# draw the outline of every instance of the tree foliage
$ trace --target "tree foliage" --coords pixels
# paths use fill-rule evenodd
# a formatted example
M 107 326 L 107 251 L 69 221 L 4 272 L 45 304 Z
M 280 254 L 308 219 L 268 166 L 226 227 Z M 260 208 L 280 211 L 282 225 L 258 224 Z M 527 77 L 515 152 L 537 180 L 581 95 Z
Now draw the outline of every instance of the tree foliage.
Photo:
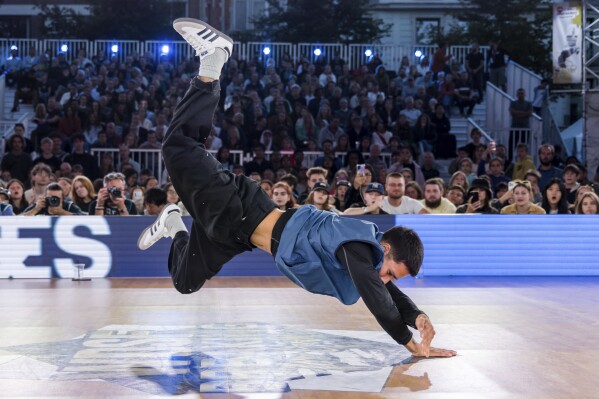
M 551 0 L 505 0 L 499 1 L 477 0 L 461 0 L 462 8 L 452 15 L 460 22 L 453 24 L 448 34 L 441 38 L 450 44 L 458 44 L 467 43 L 477 40 L 481 45 L 485 45 L 492 39 L 500 40 L 500 46 L 504 48 L 514 61 L 540 74 L 548 74 L 551 70 L 551 52 L 550 41 L 552 17 Z
M 42 4 L 36 5 L 43 17 L 42 36 L 45 38 L 78 38 L 80 33 L 80 28 L 84 23 L 84 17 L 74 11 L 73 9 L 56 5 Z
M 267 0 L 268 7 L 265 15 L 252 20 L 256 27 L 255 31 L 261 40 L 284 42 L 332 43 L 337 42 L 348 44 L 353 43 L 375 43 L 390 32 L 391 26 L 368 15 L 372 0 L 295 0 L 291 1 Z
M 83 16 L 66 7 L 48 6 L 45 1 L 37 5 L 44 19 L 49 35 L 56 37 L 81 37 L 89 39 L 112 39 L 116 38 L 131 40 L 160 40 L 178 37 L 172 28 L 172 20 L 185 14 L 184 3 L 159 0 L 103 0 L 92 3 L 89 7 L 90 11 L 90 16 Z

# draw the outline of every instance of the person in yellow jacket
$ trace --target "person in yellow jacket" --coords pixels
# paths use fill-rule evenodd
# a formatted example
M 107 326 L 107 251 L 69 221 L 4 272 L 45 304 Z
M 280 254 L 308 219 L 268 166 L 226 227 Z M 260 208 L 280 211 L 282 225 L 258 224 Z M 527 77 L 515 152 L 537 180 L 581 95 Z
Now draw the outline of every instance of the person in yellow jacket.
M 527 144 L 521 143 L 517 145 L 517 156 L 518 160 L 514 163 L 511 175 L 511 180 L 523 180 L 528 170 L 532 169 L 536 169 L 536 167 L 531 156 L 528 153 L 528 149 Z
M 509 183 L 509 188 L 513 193 L 514 203 L 501 209 L 501 214 L 546 214 L 544 209 L 532 203 L 532 188 L 530 182 L 521 180 L 516 180 Z

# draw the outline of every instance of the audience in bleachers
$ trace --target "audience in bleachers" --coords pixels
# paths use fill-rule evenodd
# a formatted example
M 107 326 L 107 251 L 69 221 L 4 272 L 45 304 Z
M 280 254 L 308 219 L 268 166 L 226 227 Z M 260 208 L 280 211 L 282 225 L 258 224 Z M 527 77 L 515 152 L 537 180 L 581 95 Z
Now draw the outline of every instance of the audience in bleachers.
M 483 143 L 481 132 L 473 128 L 469 145 L 456 149 L 449 116 L 459 108 L 461 114 L 470 114 L 482 99 L 482 58 L 476 43 L 463 66 L 445 57 L 444 45 L 432 56 L 426 55 L 414 66 L 406 56 L 397 72 L 388 70 L 377 54 L 365 65 L 353 70 L 338 54 L 327 63 L 325 56 L 312 63 L 305 56 L 295 62 L 288 54 L 282 61 L 232 58 L 221 75 L 221 100 L 207 144 L 227 171 L 244 173 L 262 184 L 281 209 L 307 204 L 336 212 L 375 214 L 396 213 L 593 213 L 593 190 L 583 165 L 574 158 L 563 162 L 558 151 L 548 143 L 538 149 L 540 164 L 536 169 L 525 145 L 518 146 L 513 164 L 505 144 Z M 175 109 L 199 66 L 195 58 L 175 64 L 165 55 L 157 61 L 149 56 L 129 55 L 122 60 L 99 53 L 89 58 L 83 51 L 69 63 L 64 54 L 38 56 L 33 47 L 22 60 L 14 51 L 7 77 L 9 86 L 16 86 L 13 111 L 24 101 L 35 106 L 28 133 L 22 124 L 16 124 L 2 152 L 0 183 L 7 190 L 0 193 L 3 209 L 19 215 L 29 207 L 29 214 L 58 214 L 45 205 L 48 187 L 62 187 L 61 209 L 70 204 L 92 215 L 134 215 L 154 212 L 165 201 L 182 205 L 157 155 Z M 504 67 L 500 62 L 502 49 L 494 45 L 492 56 L 492 76 L 497 85 L 505 86 Z M 452 177 L 446 182 L 438 179 L 442 174 L 435 158 L 455 158 L 448 167 Z M 510 180 L 519 180 L 514 189 L 507 186 Z

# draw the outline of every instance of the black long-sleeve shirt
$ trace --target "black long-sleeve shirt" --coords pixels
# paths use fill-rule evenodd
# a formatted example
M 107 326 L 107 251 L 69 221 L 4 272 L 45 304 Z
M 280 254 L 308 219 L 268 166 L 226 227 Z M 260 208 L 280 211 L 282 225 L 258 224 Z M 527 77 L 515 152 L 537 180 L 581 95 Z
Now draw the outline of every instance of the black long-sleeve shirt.
M 361 297 L 369 310 L 374 316 L 383 329 L 398 343 L 405 345 L 411 340 L 412 334 L 407 326 L 415 327 L 415 319 L 422 313 L 410 298 L 397 288 L 393 282 L 383 283 L 372 262 L 373 256 L 372 247 L 368 244 L 360 242 L 348 242 L 338 249 L 336 255 L 342 264 L 346 266 L 355 285 Z

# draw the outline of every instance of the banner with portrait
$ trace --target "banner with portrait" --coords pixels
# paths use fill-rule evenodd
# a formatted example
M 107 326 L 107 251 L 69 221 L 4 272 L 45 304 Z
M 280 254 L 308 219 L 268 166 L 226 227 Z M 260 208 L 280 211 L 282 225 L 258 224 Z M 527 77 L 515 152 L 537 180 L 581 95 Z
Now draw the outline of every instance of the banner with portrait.
M 580 1 L 571 1 L 567 2 L 557 3 L 553 5 L 553 52 L 552 56 L 553 64 L 553 84 L 574 84 L 582 82 L 582 74 L 583 70 L 582 57 L 582 45 L 584 38 L 582 32 L 582 6 Z

